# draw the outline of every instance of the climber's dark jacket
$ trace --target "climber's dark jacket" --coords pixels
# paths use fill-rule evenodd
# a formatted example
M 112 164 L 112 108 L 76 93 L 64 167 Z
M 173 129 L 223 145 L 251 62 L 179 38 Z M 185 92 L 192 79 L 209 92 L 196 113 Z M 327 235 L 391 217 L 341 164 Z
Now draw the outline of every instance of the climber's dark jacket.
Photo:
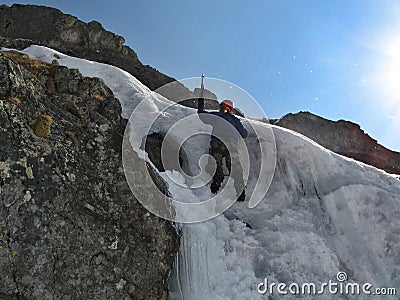
M 222 110 L 217 111 L 209 112 L 204 109 L 204 98 L 198 98 L 198 113 L 199 117 L 205 124 L 209 124 L 213 126 L 211 141 L 212 142 L 218 139 L 223 140 L 229 142 L 236 143 L 239 137 L 239 133 L 242 138 L 247 137 L 248 132 L 244 127 L 239 119 L 234 115 L 230 113 L 226 112 Z

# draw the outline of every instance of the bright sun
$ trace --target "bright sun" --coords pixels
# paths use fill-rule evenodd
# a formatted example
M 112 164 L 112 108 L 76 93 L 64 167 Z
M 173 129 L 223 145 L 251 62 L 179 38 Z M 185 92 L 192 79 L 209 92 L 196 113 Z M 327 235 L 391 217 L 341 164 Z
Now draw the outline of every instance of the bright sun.
M 380 53 L 380 62 L 376 61 L 377 68 L 374 77 L 375 81 L 371 86 L 378 94 L 375 95 L 377 109 L 385 113 L 388 119 L 385 126 L 387 127 L 382 137 L 395 144 L 397 143 L 392 140 L 397 140 L 400 132 L 400 39 L 399 34 L 390 33 L 392 34 L 386 36 L 386 39 L 381 39 L 380 42 L 375 45 L 375 49 Z M 398 33 L 400 30 L 396 30 Z
M 384 63 L 381 75 L 382 85 L 385 90 L 387 100 L 386 102 L 390 105 L 390 109 L 394 109 L 399 110 L 400 108 L 400 38 L 398 38 L 389 43 L 385 53 L 386 59 Z

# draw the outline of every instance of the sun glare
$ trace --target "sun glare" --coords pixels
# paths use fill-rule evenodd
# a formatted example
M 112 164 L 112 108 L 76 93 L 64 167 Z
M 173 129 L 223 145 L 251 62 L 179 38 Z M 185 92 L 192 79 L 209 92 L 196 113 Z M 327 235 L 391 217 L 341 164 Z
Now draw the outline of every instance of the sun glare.
M 386 53 L 386 60 L 383 65 L 382 76 L 382 81 L 383 86 L 386 91 L 387 100 L 389 105 L 396 106 L 391 108 L 395 108 L 400 109 L 400 37 L 391 42 L 388 46 Z
M 392 145 L 397 145 L 390 148 L 398 150 L 399 142 L 396 141 L 400 135 L 400 25 L 392 27 L 394 28 L 385 34 L 381 31 L 372 36 L 369 42 L 372 55 L 369 58 L 369 63 L 371 67 L 371 71 L 370 76 L 366 75 L 364 84 L 368 85 L 368 89 L 371 94 L 371 99 L 374 99 L 375 110 L 370 112 L 374 114 L 378 112 L 382 116 L 386 115 L 386 120 L 384 120 L 380 126 L 383 128 L 386 127 L 381 137 L 382 141 L 391 141 L 386 143 Z

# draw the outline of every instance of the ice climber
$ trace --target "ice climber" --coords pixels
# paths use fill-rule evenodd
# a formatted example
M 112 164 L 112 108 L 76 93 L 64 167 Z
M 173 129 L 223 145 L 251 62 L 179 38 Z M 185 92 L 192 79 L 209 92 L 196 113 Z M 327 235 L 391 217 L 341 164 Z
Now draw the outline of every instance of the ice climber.
M 219 190 L 224 179 L 223 164 L 223 159 L 225 159 L 225 164 L 228 171 L 234 180 L 234 185 L 238 201 L 245 201 L 245 189 L 243 177 L 243 171 L 240 163 L 238 150 L 237 147 L 239 135 L 243 138 L 247 137 L 247 131 L 244 127 L 239 119 L 233 114 L 234 106 L 233 102 L 230 100 L 225 100 L 221 102 L 219 111 L 208 112 L 204 108 L 204 97 L 200 97 L 198 100 L 198 114 L 200 119 L 205 123 L 213 126 L 210 143 L 209 154 L 213 156 L 216 162 L 216 170 L 213 177 L 210 189 L 213 194 L 216 194 Z M 231 152 L 229 153 L 228 148 Z

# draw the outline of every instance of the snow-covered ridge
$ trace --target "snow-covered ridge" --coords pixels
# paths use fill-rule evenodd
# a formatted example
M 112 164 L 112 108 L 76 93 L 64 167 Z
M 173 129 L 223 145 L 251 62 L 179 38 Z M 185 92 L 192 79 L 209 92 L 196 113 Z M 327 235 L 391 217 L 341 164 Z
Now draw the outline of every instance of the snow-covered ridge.
M 97 77 L 103 79 L 106 84 L 113 92 L 115 97 L 120 100 L 123 108 L 123 115 L 125 118 L 129 118 L 130 113 L 126 112 L 127 103 L 136 104 L 142 99 L 151 93 L 150 89 L 148 88 L 133 76 L 127 72 L 117 67 L 105 64 L 69 56 L 55 50 L 42 46 L 33 45 L 20 52 L 21 52 L 29 55 L 39 60 L 50 63 L 54 60 L 58 61 L 59 65 L 66 66 L 73 69 L 79 69 L 81 74 L 87 77 Z M 18 50 L 12 49 L 2 48 L 2 50 Z
M 308 282 L 321 283 L 333 279 L 340 270 L 347 273 L 349 282 L 370 282 L 375 287 L 395 287 L 400 293 L 400 181 L 393 176 L 375 168 L 341 156 L 327 150 L 301 135 L 279 127 L 272 126 L 275 136 L 277 151 L 277 168 L 272 184 L 263 201 L 255 209 L 248 209 L 245 203 L 237 203 L 223 215 L 206 222 L 182 226 L 183 237 L 176 267 L 171 279 L 171 299 L 268 299 L 267 295 L 257 293 L 257 285 L 267 277 L 270 282 L 299 283 Z M 50 63 L 57 53 L 59 64 L 78 69 L 85 76 L 102 78 L 121 102 L 124 116 L 128 117 L 139 101 L 148 101 L 149 113 L 153 113 L 168 100 L 152 92 L 130 74 L 115 67 L 67 56 L 46 47 L 32 46 L 23 51 L 27 54 Z M 178 106 L 175 113 L 168 116 L 172 122 L 192 113 L 190 109 Z M 343 296 L 325 293 L 317 299 L 347 298 Z M 185 193 L 183 189 L 171 189 L 171 193 Z M 206 150 L 207 144 L 194 150 Z

